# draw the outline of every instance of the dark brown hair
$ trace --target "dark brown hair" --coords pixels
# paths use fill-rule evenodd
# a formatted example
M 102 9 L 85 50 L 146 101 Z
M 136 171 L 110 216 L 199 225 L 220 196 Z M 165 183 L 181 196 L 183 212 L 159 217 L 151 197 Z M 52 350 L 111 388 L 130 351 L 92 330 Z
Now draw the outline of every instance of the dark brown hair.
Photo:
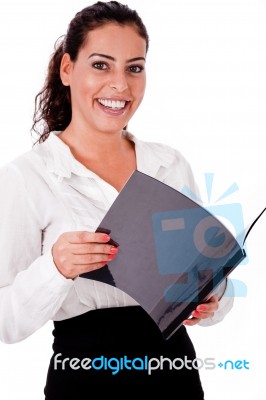
M 72 61 L 76 60 L 80 49 L 85 45 L 88 32 L 93 30 L 108 23 L 113 22 L 123 25 L 131 25 L 135 27 L 138 33 L 146 42 L 146 49 L 148 52 L 149 38 L 146 28 L 141 19 L 136 11 L 131 9 L 127 6 L 115 1 L 104 2 L 98 1 L 98 2 L 85 8 L 76 14 L 69 24 L 66 35 L 60 37 L 55 43 L 54 52 L 51 57 L 49 62 L 47 75 L 44 86 L 40 92 L 35 96 L 35 109 L 33 118 L 32 133 L 35 133 L 39 136 L 37 141 L 42 142 L 46 140 L 51 131 L 62 131 L 69 125 L 72 116 L 71 107 L 70 88 L 62 84 L 60 76 L 60 70 L 61 60 L 64 53 L 68 53 Z

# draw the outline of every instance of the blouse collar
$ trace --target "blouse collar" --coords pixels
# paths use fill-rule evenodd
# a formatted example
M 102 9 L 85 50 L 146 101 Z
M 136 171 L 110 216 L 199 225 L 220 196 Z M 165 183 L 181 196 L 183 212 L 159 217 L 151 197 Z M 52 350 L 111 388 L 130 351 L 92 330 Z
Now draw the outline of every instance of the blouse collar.
M 97 175 L 86 167 L 74 157 L 68 145 L 65 144 L 57 135 L 61 132 L 52 131 L 46 141 L 36 146 L 36 150 L 42 153 L 42 156 L 45 158 L 47 169 L 51 172 L 57 175 L 59 179 L 70 178 L 71 174 L 98 179 Z M 174 158 L 173 152 L 167 151 L 168 147 L 160 146 L 155 143 L 146 142 L 138 139 L 131 133 L 127 131 L 123 131 L 123 134 L 130 140 L 134 142 L 136 155 L 137 167 L 138 170 L 151 176 L 155 177 L 161 167 L 169 168 L 173 162 Z

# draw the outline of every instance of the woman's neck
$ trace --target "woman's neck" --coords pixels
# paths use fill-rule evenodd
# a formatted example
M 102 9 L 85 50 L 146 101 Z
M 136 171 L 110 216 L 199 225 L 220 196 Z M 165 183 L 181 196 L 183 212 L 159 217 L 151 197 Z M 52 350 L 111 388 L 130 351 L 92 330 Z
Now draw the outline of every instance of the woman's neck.
M 121 132 L 96 132 L 98 133 L 87 131 L 85 132 L 81 130 L 78 131 L 70 125 L 63 132 L 59 134 L 60 139 L 69 147 L 72 153 L 76 158 L 80 159 L 88 159 L 97 161 L 103 158 L 105 159 L 112 159 L 117 157 L 121 154 L 128 149 L 129 144 L 128 141 Z
M 120 191 L 130 176 L 137 167 L 135 148 L 134 142 L 128 139 L 122 132 L 114 133 L 94 133 L 93 135 L 81 133 L 77 134 L 69 128 L 62 132 L 59 136 L 70 149 L 75 159 L 81 163 L 111 185 L 118 191 Z

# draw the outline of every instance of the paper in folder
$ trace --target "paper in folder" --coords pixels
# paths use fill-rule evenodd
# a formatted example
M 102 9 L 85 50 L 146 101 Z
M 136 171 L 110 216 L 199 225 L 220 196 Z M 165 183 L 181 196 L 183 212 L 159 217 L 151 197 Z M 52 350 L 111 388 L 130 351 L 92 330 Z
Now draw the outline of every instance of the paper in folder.
M 111 231 L 110 236 L 114 244 L 119 246 L 119 251 L 114 260 L 104 267 L 97 270 L 80 275 L 85 278 L 101 281 L 114 286 L 124 291 L 137 301 L 156 323 L 166 340 L 173 335 L 199 303 L 203 302 L 208 296 L 247 256 L 244 247 L 244 241 L 239 242 L 221 221 L 203 207 L 185 195 L 169 186 L 143 173 L 136 170 L 131 176 L 104 217 L 97 231 Z

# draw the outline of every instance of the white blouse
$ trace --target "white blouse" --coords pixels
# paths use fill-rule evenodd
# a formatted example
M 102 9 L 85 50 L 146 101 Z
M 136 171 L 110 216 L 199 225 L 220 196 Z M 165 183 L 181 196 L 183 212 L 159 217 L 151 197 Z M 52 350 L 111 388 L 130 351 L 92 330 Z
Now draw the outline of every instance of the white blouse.
M 118 194 L 117 190 L 83 165 L 74 158 L 68 146 L 53 131 L 44 143 L 38 144 L 0 169 L 0 185 L 1 189 L 0 204 L 0 252 L 1 256 L 0 271 L 0 340 L 6 343 L 18 342 L 28 337 L 50 320 L 61 320 L 79 315 L 93 309 L 120 306 L 137 305 L 136 301 L 119 289 L 100 282 L 82 278 L 68 279 L 61 275 L 54 264 L 51 252 L 52 246 L 60 234 L 67 231 L 82 230 L 95 231 L 100 222 Z M 177 150 L 163 144 L 141 141 L 128 132 L 124 132 L 135 144 L 137 163 L 137 169 L 179 190 L 186 186 L 194 193 L 198 192 L 189 164 Z M 211 325 L 221 321 L 233 305 L 232 284 L 228 279 L 226 290 L 219 303 L 219 308 L 214 317 L 201 321 L 200 325 Z

